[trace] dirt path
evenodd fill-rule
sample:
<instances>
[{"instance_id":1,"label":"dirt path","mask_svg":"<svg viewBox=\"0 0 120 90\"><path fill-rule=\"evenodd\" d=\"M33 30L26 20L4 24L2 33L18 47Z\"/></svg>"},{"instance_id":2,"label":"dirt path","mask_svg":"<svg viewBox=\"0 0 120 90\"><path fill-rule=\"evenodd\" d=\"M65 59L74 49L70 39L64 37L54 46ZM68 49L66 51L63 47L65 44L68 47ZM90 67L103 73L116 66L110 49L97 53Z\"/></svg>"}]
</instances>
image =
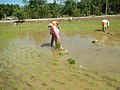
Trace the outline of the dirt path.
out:
<instances>
[{"instance_id":1,"label":"dirt path","mask_svg":"<svg viewBox=\"0 0 120 90\"><path fill-rule=\"evenodd\" d=\"M59 20L73 20L86 19L90 19L97 18L95 19L100 18L105 18L103 17L110 18L119 18L120 16L120 15L104 15L102 16L94 16L80 17L73 17L59 18L50 18L36 19L25 19L24 21L28 22L35 21L46 21ZM6 23L9 22L7 23L12 22L16 22L18 20L0 20L0 23Z\"/></svg>"}]
</instances>

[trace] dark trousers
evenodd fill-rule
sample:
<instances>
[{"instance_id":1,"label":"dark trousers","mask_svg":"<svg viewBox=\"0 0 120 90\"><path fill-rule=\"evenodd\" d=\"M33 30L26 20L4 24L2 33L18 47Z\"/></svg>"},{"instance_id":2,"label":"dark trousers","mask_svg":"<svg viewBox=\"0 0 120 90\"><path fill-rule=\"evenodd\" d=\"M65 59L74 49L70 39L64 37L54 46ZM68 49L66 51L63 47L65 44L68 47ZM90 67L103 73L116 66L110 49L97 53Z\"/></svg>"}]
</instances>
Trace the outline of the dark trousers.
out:
<instances>
[{"instance_id":1,"label":"dark trousers","mask_svg":"<svg viewBox=\"0 0 120 90\"><path fill-rule=\"evenodd\" d=\"M57 37L56 36L52 34L51 41L51 46L54 46L53 44L55 40L55 46L57 44Z\"/></svg>"},{"instance_id":2,"label":"dark trousers","mask_svg":"<svg viewBox=\"0 0 120 90\"><path fill-rule=\"evenodd\" d=\"M102 29L104 32L107 31L108 27L104 27L103 25Z\"/></svg>"}]
</instances>

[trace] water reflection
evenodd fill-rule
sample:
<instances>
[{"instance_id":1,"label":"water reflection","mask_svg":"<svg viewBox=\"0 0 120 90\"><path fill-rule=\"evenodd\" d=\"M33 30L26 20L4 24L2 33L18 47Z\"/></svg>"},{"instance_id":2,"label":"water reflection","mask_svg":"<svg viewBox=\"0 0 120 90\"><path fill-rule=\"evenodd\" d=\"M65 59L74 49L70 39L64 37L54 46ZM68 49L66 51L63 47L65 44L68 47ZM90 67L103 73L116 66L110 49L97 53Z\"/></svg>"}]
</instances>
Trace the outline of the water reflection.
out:
<instances>
[{"instance_id":1,"label":"water reflection","mask_svg":"<svg viewBox=\"0 0 120 90\"><path fill-rule=\"evenodd\" d=\"M13 43L14 43L15 46L19 46L30 47L35 47L35 40L29 33L25 33L27 34L23 34L25 35L21 38L16 38ZM23 37L24 37L24 38L23 39Z\"/></svg>"},{"instance_id":2,"label":"water reflection","mask_svg":"<svg viewBox=\"0 0 120 90\"><path fill-rule=\"evenodd\" d=\"M41 43L41 47L49 50L46 50L48 51L44 53L50 54L49 53L49 51L50 49L51 53L52 60L58 61L60 58L59 51L54 48L56 47L51 47L51 44L47 42L42 44Z\"/></svg>"},{"instance_id":3,"label":"water reflection","mask_svg":"<svg viewBox=\"0 0 120 90\"><path fill-rule=\"evenodd\" d=\"M69 51L69 55L72 57L76 58L77 59L77 63L82 64L80 65L86 66L93 69L100 70L102 72L111 72L110 67L114 68L114 72L118 72L118 68L120 69L118 62L120 63L120 59L119 61L120 55L120 40L119 35L116 40L115 37L116 39L116 35L110 35L106 33L102 32L80 32L75 34L75 33L69 35L70 34L66 34L67 32L63 34L62 38L62 42L64 47ZM98 42L96 43L92 43L92 40L98 40ZM109 40L108 38L109 36ZM104 39L104 43L103 41Z\"/></svg>"},{"instance_id":4,"label":"water reflection","mask_svg":"<svg viewBox=\"0 0 120 90\"><path fill-rule=\"evenodd\" d=\"M52 56L53 60L55 61L59 61L60 60L60 56L58 51L54 48L53 47L51 48Z\"/></svg>"}]
</instances>

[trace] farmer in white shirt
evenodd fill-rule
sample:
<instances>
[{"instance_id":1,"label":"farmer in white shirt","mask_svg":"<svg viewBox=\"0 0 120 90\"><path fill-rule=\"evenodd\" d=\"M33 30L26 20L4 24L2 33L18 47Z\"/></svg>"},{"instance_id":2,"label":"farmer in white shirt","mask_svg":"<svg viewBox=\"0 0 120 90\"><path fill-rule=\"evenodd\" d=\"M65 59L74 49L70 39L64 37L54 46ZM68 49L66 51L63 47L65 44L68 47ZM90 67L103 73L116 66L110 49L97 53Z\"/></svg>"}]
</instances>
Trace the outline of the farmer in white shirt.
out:
<instances>
[{"instance_id":1,"label":"farmer in white shirt","mask_svg":"<svg viewBox=\"0 0 120 90\"><path fill-rule=\"evenodd\" d=\"M105 32L109 27L109 21L105 19L103 20L102 21L102 30Z\"/></svg>"}]
</instances>

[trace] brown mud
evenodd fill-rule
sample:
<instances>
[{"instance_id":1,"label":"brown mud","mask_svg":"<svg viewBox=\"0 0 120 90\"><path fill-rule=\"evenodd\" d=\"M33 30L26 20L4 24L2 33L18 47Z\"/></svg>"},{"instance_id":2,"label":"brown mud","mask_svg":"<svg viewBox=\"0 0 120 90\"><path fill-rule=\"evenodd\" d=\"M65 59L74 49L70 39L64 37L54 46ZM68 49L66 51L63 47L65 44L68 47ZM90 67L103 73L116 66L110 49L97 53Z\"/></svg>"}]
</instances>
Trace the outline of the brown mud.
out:
<instances>
[{"instance_id":1,"label":"brown mud","mask_svg":"<svg viewBox=\"0 0 120 90\"><path fill-rule=\"evenodd\" d=\"M103 41L104 37L104 33L101 31L97 31L97 30L93 32L73 32L69 33L63 32L61 34L61 42L64 48L69 51L69 53L63 56L58 53L60 52L56 50L52 47L50 47L50 36L48 32L36 32L18 33L18 37L8 40L1 38L1 42L3 40L1 47L0 56L0 90L116 90L114 89L119 90L120 88L120 80L115 78L115 79L110 76L111 75L118 77L120 76L120 34L108 34L108 39ZM67 60L67 59L71 58L75 59L76 64L74 65L70 65ZM98 40L96 43L92 43L93 40ZM103 75L100 74L102 73Z\"/></svg>"}]
</instances>

